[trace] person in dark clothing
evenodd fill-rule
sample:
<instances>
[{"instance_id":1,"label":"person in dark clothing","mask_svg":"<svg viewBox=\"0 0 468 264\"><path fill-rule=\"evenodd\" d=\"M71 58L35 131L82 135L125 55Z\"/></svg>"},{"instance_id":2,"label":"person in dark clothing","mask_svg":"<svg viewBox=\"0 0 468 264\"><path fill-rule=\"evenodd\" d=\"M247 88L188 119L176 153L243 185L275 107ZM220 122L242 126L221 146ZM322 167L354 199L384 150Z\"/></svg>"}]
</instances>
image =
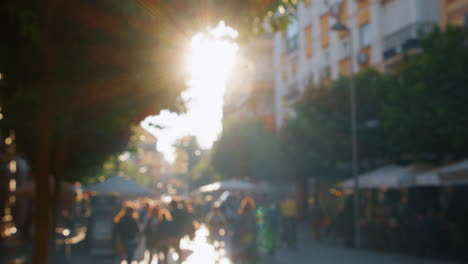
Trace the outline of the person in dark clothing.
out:
<instances>
[{"instance_id":1,"label":"person in dark clothing","mask_svg":"<svg viewBox=\"0 0 468 264\"><path fill-rule=\"evenodd\" d=\"M157 240L157 249L163 254L163 258L160 263L167 264L168 262L168 256L169 250L171 246L178 242L176 238L177 230L176 232L175 224L172 219L170 212L164 209L160 209L158 214L160 222L158 226L156 234Z\"/></svg>"},{"instance_id":2,"label":"person in dark clothing","mask_svg":"<svg viewBox=\"0 0 468 264\"><path fill-rule=\"evenodd\" d=\"M134 253L137 246L137 242L139 234L139 230L137 221L137 217L133 208L129 206L124 206L114 220L115 226L115 230L117 242L120 253L120 258L122 259L124 254L126 257L127 263L131 263L134 258Z\"/></svg>"},{"instance_id":3,"label":"person in dark clothing","mask_svg":"<svg viewBox=\"0 0 468 264\"><path fill-rule=\"evenodd\" d=\"M192 206L190 205L186 205L185 207L186 211L185 224L185 234L187 234L191 240L192 239L195 237L196 226L198 225L198 223L196 220L196 217L194 213L193 214Z\"/></svg>"},{"instance_id":4,"label":"person in dark clothing","mask_svg":"<svg viewBox=\"0 0 468 264\"><path fill-rule=\"evenodd\" d=\"M150 254L148 263L151 263L152 259L153 256L157 248L158 238L158 234L157 234L160 222L160 220L158 216L159 209L155 207L156 208L152 208L147 219L145 228L144 229L144 234L146 238L147 244L147 250L148 248Z\"/></svg>"},{"instance_id":5,"label":"person in dark clothing","mask_svg":"<svg viewBox=\"0 0 468 264\"><path fill-rule=\"evenodd\" d=\"M182 259L182 251L180 247L180 241L185 234L185 223L187 216L187 214L183 205L183 203L172 200L170 204L171 210L170 212L172 216L174 227L175 225L175 237L176 241L174 247L179 256L178 263L181 263Z\"/></svg>"},{"instance_id":6,"label":"person in dark clothing","mask_svg":"<svg viewBox=\"0 0 468 264\"><path fill-rule=\"evenodd\" d=\"M237 258L247 261L255 261L257 254L257 247L256 243L257 239L256 211L256 205L253 199L249 197L245 197L242 201L238 212L240 219L236 228L233 238L234 247L236 248L237 253L235 254Z\"/></svg>"}]
</instances>

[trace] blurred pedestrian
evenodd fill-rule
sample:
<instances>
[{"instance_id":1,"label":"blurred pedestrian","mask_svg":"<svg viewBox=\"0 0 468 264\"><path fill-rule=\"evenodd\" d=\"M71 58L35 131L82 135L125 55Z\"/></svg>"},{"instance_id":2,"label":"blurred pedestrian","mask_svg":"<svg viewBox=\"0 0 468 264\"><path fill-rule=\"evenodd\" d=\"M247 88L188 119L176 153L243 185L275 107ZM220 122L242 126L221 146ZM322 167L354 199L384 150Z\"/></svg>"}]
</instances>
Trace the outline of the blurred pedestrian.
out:
<instances>
[{"instance_id":1,"label":"blurred pedestrian","mask_svg":"<svg viewBox=\"0 0 468 264\"><path fill-rule=\"evenodd\" d=\"M174 200L172 200L170 204L170 212L173 220L173 224L175 229L174 233L176 241L174 245L176 251L179 256L178 260L178 264L182 262L182 251L180 247L180 241L185 234L184 235L185 227L185 223L187 215L187 214L184 207L182 202L178 202Z\"/></svg>"},{"instance_id":2,"label":"blurred pedestrian","mask_svg":"<svg viewBox=\"0 0 468 264\"><path fill-rule=\"evenodd\" d=\"M193 210L192 204L186 204L185 207L186 212L185 223L185 234L187 234L191 240L192 239L195 237L195 232L198 226L198 222L194 213Z\"/></svg>"},{"instance_id":3,"label":"blurred pedestrian","mask_svg":"<svg viewBox=\"0 0 468 264\"><path fill-rule=\"evenodd\" d=\"M157 243L156 243L158 251L162 253L162 259L160 259L161 263L166 264L168 263L169 251L170 248L179 242L176 238L176 234L177 234L175 225L169 211L165 209L160 209L158 212L158 217L160 222L157 229L156 235L157 239Z\"/></svg>"},{"instance_id":4,"label":"blurred pedestrian","mask_svg":"<svg viewBox=\"0 0 468 264\"><path fill-rule=\"evenodd\" d=\"M222 214L219 204L215 203L212 207L212 210L208 215L206 219L206 223L208 227L210 239L213 241L218 240L220 240L220 234L224 235L227 225L226 217Z\"/></svg>"},{"instance_id":5,"label":"blurred pedestrian","mask_svg":"<svg viewBox=\"0 0 468 264\"><path fill-rule=\"evenodd\" d=\"M139 230L137 221L138 217L133 208L127 205L125 205L122 209L117 215L114 219L115 227L116 242L118 247L120 259L122 260L125 256L127 263L131 263L134 259L134 254L137 247L138 242L139 238Z\"/></svg>"},{"instance_id":6,"label":"blurred pedestrian","mask_svg":"<svg viewBox=\"0 0 468 264\"><path fill-rule=\"evenodd\" d=\"M146 238L147 248L150 254L148 263L150 264L152 260L154 254L157 250L157 245L159 237L158 236L158 230L160 222L160 220L158 217L159 210L157 207L153 207L150 211L146 225L144 229L144 234Z\"/></svg>"},{"instance_id":7,"label":"blurred pedestrian","mask_svg":"<svg viewBox=\"0 0 468 264\"><path fill-rule=\"evenodd\" d=\"M150 208L150 204L148 202L144 202L143 206L138 210L138 217L139 223L141 226L145 226L147 221Z\"/></svg>"},{"instance_id":8,"label":"blurred pedestrian","mask_svg":"<svg viewBox=\"0 0 468 264\"><path fill-rule=\"evenodd\" d=\"M296 224L298 215L297 210L296 203L294 199L287 199L282 201L280 205L281 214L282 218L282 236L283 240L287 245L291 249L295 249L297 245L297 237Z\"/></svg>"},{"instance_id":9,"label":"blurred pedestrian","mask_svg":"<svg viewBox=\"0 0 468 264\"><path fill-rule=\"evenodd\" d=\"M235 255L241 259L248 261L254 261L257 256L257 249L256 245L257 237L256 212L255 213L256 206L254 200L250 197L246 196L241 202L240 207L238 211L239 216L239 220L238 224L234 233L233 242L237 252Z\"/></svg>"},{"instance_id":10,"label":"blurred pedestrian","mask_svg":"<svg viewBox=\"0 0 468 264\"><path fill-rule=\"evenodd\" d=\"M280 227L281 216L280 209L278 203L273 200L274 199L269 199L267 203L266 216L266 228L268 231L269 237L269 241L270 243L268 252L270 255L275 253L275 252L277 245L278 236Z\"/></svg>"},{"instance_id":11,"label":"blurred pedestrian","mask_svg":"<svg viewBox=\"0 0 468 264\"><path fill-rule=\"evenodd\" d=\"M315 203L312 207L310 213L310 218L312 226L312 230L313 234L315 240L319 241L321 238L321 229L323 224L324 214L324 213L321 207Z\"/></svg>"}]
</instances>

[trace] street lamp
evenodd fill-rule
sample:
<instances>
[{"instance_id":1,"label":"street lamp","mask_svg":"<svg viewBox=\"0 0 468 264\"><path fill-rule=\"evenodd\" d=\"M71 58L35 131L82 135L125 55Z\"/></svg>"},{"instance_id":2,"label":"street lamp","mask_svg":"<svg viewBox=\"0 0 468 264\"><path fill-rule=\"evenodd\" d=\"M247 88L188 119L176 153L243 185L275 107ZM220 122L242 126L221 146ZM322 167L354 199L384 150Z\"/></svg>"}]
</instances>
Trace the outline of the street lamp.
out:
<instances>
[{"instance_id":1,"label":"street lamp","mask_svg":"<svg viewBox=\"0 0 468 264\"><path fill-rule=\"evenodd\" d=\"M337 21L331 28L332 30L337 31L343 32L348 32L349 38L350 60L350 74L349 79L350 99L351 121L351 131L352 153L352 173L354 180L353 196L354 200L354 244L356 248L360 248L360 212L359 185L359 179L358 181L359 170L358 163L359 165L358 152L357 132L356 117L356 98L355 93L354 70L353 41L351 29L341 22Z\"/></svg>"}]
</instances>

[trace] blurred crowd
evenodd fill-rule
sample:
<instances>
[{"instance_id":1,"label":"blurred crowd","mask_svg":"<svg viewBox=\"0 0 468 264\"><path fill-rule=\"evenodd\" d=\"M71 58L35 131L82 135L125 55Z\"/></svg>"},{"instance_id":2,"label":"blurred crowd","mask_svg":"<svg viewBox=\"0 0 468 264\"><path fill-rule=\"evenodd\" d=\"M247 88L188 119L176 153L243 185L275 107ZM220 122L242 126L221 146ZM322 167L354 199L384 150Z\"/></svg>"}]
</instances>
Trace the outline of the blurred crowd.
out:
<instances>
[{"instance_id":1,"label":"blurred crowd","mask_svg":"<svg viewBox=\"0 0 468 264\"><path fill-rule=\"evenodd\" d=\"M181 246L181 238L194 239L195 231L204 225L209 232L208 242L215 247L221 247L229 245L230 250L229 257L237 263L244 263L255 262L261 252L272 255L278 247L283 246L293 250L297 245L296 231L297 211L294 199L286 199L281 201L270 198L255 199L246 195L232 195L221 201L204 201L200 204L182 200L173 200L168 204L161 203L154 205L152 200L138 203L132 202L126 202L114 219L113 231L115 250L121 260L126 260L128 264L135 260L143 260L145 250L150 252L149 264L151 263L153 255L159 258L160 263L167 263L170 250L173 249L177 254L176 262L182 263L187 256Z\"/></svg>"}]
</instances>

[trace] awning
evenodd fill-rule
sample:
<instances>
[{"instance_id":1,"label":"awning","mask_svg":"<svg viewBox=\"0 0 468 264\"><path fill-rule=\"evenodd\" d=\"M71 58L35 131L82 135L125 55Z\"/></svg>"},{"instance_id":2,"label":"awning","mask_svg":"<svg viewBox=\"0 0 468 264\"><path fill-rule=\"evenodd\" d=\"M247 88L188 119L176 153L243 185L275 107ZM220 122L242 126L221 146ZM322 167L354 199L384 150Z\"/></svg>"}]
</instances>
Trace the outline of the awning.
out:
<instances>
[{"instance_id":1,"label":"awning","mask_svg":"<svg viewBox=\"0 0 468 264\"><path fill-rule=\"evenodd\" d=\"M103 181L91 186L87 186L86 190L96 192L97 194L112 195L130 196L134 197L141 196L150 196L153 194L151 190L129 179L127 179L121 176L112 176Z\"/></svg>"},{"instance_id":2,"label":"awning","mask_svg":"<svg viewBox=\"0 0 468 264\"><path fill-rule=\"evenodd\" d=\"M407 165L407 167L393 164L386 166L369 172L364 174L360 175L358 179L360 189L373 188L398 188L402 186L403 179L409 175L411 171L412 167ZM352 178L345 181L341 184L343 188L354 188L354 179Z\"/></svg>"},{"instance_id":3,"label":"awning","mask_svg":"<svg viewBox=\"0 0 468 264\"><path fill-rule=\"evenodd\" d=\"M256 189L256 185L252 183L240 180L237 180L233 179L235 180L229 180L216 182L200 187L199 190L201 193L212 192L220 190L243 191L249 191L254 190Z\"/></svg>"},{"instance_id":4,"label":"awning","mask_svg":"<svg viewBox=\"0 0 468 264\"><path fill-rule=\"evenodd\" d=\"M439 175L441 183L446 186L451 186L468 185L468 160L465 160L448 166L446 166L439 171Z\"/></svg>"},{"instance_id":5,"label":"awning","mask_svg":"<svg viewBox=\"0 0 468 264\"><path fill-rule=\"evenodd\" d=\"M414 176L414 186L449 186L464 185L468 185L468 159L460 162L440 167L436 169L423 173L418 174Z\"/></svg>"}]
</instances>

